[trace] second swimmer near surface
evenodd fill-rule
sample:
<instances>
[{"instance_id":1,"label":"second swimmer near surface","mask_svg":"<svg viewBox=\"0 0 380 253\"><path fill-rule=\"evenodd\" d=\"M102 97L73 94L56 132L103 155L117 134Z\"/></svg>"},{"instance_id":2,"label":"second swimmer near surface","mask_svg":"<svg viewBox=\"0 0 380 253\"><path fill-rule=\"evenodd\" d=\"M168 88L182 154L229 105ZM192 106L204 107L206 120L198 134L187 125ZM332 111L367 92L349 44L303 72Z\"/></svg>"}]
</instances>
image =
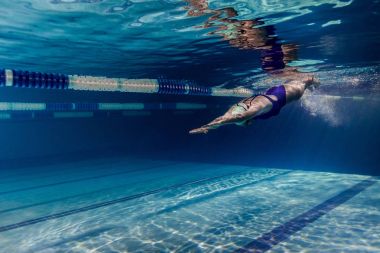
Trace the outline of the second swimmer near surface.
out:
<instances>
[{"instance_id":1,"label":"second swimmer near surface","mask_svg":"<svg viewBox=\"0 0 380 253\"><path fill-rule=\"evenodd\" d=\"M256 95L242 100L238 103L234 105L223 115L215 119L209 123L199 128L194 129L189 132L191 134L206 134L210 130L214 129L227 124L248 125L252 123L252 120L259 119L266 119L278 115L282 107L289 103L300 99L303 95L306 89L313 89L319 86L320 82L313 77L304 77L304 76L296 80L292 80L283 85L271 87L263 94Z\"/></svg>"}]
</instances>

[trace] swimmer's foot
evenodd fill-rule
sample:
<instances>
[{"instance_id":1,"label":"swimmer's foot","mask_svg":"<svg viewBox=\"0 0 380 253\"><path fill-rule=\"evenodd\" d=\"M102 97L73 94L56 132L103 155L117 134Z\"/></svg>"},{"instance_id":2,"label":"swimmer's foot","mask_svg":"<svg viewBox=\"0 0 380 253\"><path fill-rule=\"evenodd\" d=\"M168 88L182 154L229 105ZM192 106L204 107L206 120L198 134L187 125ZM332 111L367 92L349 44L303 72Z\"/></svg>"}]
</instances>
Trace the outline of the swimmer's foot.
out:
<instances>
[{"instance_id":1,"label":"swimmer's foot","mask_svg":"<svg viewBox=\"0 0 380 253\"><path fill-rule=\"evenodd\" d=\"M302 81L305 83L307 88L313 90L319 87L320 85L320 81L316 78L313 76L308 76Z\"/></svg>"}]
</instances>

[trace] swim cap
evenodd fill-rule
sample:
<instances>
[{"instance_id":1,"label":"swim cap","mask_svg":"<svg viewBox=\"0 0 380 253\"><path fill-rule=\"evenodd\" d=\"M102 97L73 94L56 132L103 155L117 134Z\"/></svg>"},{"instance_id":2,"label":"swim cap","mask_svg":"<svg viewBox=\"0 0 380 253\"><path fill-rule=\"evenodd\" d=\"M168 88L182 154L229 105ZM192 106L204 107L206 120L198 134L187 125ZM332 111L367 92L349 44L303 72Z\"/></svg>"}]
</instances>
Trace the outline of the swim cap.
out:
<instances>
[{"instance_id":1,"label":"swim cap","mask_svg":"<svg viewBox=\"0 0 380 253\"><path fill-rule=\"evenodd\" d=\"M241 114L247 111L248 110L247 106L243 103L238 103L238 105L237 103L231 112L232 116L233 115Z\"/></svg>"}]
</instances>

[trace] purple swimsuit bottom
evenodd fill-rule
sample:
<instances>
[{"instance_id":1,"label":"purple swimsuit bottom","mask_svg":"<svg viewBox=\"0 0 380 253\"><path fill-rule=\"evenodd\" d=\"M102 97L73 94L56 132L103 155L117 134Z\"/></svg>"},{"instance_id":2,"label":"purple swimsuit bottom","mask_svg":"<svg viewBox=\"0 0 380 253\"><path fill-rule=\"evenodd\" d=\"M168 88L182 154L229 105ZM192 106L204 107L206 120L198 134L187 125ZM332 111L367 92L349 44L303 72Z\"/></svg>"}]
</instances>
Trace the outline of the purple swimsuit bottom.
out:
<instances>
[{"instance_id":1,"label":"purple swimsuit bottom","mask_svg":"<svg viewBox=\"0 0 380 253\"><path fill-rule=\"evenodd\" d=\"M265 119L278 115L281 109L286 103L286 91L284 85L279 85L281 86L276 86L271 88L265 92L265 94L260 96L264 96L271 101L272 105L272 106L271 110L254 118L255 119ZM269 95L273 95L277 97L277 100L273 100Z\"/></svg>"}]
</instances>

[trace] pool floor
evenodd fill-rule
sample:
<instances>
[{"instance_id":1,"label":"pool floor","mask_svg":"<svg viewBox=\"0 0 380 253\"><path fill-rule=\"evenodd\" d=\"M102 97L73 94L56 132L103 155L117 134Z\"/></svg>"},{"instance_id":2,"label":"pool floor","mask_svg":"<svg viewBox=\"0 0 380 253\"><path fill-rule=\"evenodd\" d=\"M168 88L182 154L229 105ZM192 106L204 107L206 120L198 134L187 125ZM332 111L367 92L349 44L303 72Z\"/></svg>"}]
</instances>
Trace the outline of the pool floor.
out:
<instances>
[{"instance_id":1,"label":"pool floor","mask_svg":"<svg viewBox=\"0 0 380 253\"><path fill-rule=\"evenodd\" d=\"M112 158L10 170L0 170L0 252L288 252L380 252L380 185L376 177L359 175L226 165L126 158Z\"/></svg>"}]
</instances>

